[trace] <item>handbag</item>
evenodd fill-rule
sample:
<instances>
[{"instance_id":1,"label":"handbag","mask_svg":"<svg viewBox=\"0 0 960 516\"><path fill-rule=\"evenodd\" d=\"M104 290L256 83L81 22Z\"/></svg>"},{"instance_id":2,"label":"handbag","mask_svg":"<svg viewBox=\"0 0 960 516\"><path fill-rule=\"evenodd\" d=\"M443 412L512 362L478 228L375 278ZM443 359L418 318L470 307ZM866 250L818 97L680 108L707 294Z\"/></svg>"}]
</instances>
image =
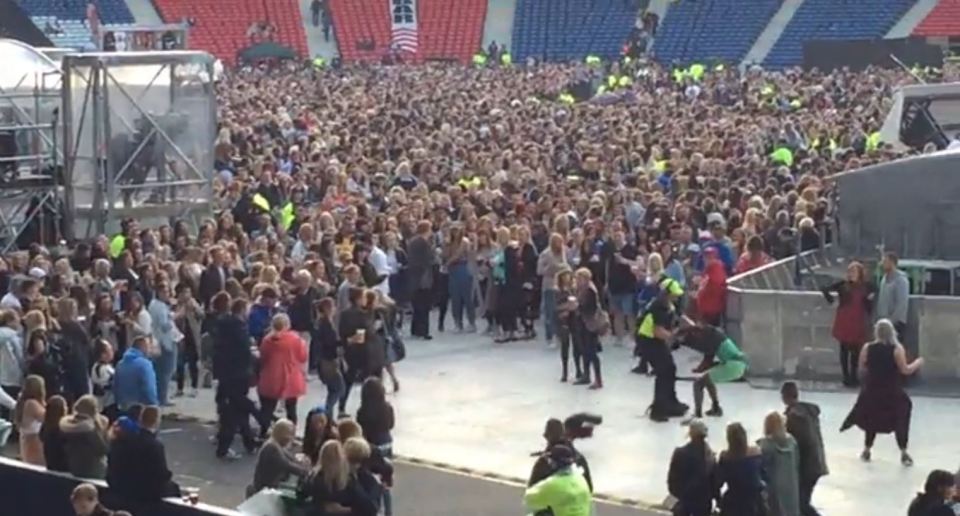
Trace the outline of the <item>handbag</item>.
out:
<instances>
[{"instance_id":1,"label":"handbag","mask_svg":"<svg viewBox=\"0 0 960 516\"><path fill-rule=\"evenodd\" d=\"M584 324L587 330L600 336L604 336L611 330L611 322L608 312L599 307L598 307L593 316L584 320Z\"/></svg>"}]
</instances>

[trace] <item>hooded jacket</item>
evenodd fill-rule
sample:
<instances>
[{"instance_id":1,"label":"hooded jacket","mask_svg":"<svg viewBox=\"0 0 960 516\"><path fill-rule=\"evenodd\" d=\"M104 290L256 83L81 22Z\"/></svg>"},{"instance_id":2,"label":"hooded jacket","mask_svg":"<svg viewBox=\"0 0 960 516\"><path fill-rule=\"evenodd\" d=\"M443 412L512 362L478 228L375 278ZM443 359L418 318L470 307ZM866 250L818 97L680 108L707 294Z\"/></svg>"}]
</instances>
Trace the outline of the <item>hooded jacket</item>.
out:
<instances>
[{"instance_id":1,"label":"hooded jacket","mask_svg":"<svg viewBox=\"0 0 960 516\"><path fill-rule=\"evenodd\" d=\"M826 462L824 445L819 421L820 410L818 406L812 403L804 402L798 402L789 406L785 411L787 432L792 435L797 442L799 454L799 474L801 480L812 481L829 474Z\"/></svg>"},{"instance_id":2,"label":"hooded jacket","mask_svg":"<svg viewBox=\"0 0 960 516\"><path fill-rule=\"evenodd\" d=\"M524 496L524 501L528 509L534 512L550 509L554 516L590 516L592 512L592 495L584 477L574 466L557 472L528 488Z\"/></svg>"},{"instance_id":3,"label":"hooded jacket","mask_svg":"<svg viewBox=\"0 0 960 516\"><path fill-rule=\"evenodd\" d=\"M779 436L763 437L758 443L762 453L762 471L767 487L769 510L769 516L800 516L798 468L798 451L795 439L790 434Z\"/></svg>"},{"instance_id":4,"label":"hooded jacket","mask_svg":"<svg viewBox=\"0 0 960 516\"><path fill-rule=\"evenodd\" d=\"M12 328L4 326L0 328L0 385L10 386L14 386L18 387L22 385L24 376L24 362L22 338L18 332Z\"/></svg>"},{"instance_id":5,"label":"hooded jacket","mask_svg":"<svg viewBox=\"0 0 960 516\"><path fill-rule=\"evenodd\" d=\"M59 424L66 454L68 468L71 474L80 478L88 478L105 479L107 464L106 460L108 449L106 430L108 423L102 416L98 416L101 421L96 421L92 418L83 414L75 414L62 418Z\"/></svg>"},{"instance_id":6,"label":"hooded jacket","mask_svg":"<svg viewBox=\"0 0 960 516\"><path fill-rule=\"evenodd\" d=\"M178 488L171 482L172 474L167 465L164 447L152 432L141 428L136 422L121 417L121 428L110 447L108 464L107 481L112 491L126 501L135 502L150 502L157 501L166 496L174 496Z\"/></svg>"},{"instance_id":7,"label":"hooded jacket","mask_svg":"<svg viewBox=\"0 0 960 516\"><path fill-rule=\"evenodd\" d=\"M132 347L125 352L116 369L113 388L116 402L118 408L124 410L135 404L146 405L158 405L157 386L156 374L152 363L142 351Z\"/></svg>"}]
</instances>

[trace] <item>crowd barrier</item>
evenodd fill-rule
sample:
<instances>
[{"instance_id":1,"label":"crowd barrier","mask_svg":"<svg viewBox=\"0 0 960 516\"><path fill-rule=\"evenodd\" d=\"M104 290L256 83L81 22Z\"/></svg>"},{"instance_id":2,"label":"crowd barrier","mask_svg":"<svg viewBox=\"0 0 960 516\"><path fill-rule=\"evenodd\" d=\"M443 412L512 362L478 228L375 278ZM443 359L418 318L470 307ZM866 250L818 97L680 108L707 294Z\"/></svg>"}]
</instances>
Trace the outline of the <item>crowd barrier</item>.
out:
<instances>
[{"instance_id":1,"label":"crowd barrier","mask_svg":"<svg viewBox=\"0 0 960 516\"><path fill-rule=\"evenodd\" d=\"M39 515L48 516L70 516L74 514L70 501L70 494L76 485L85 482L95 485L99 490L101 502L107 507L113 510L125 510L137 516L236 516L238 512L200 503L194 505L179 499L167 499L153 504L133 505L124 502L113 495L105 482L78 479L68 474L49 472L42 468L5 458L0 458L0 505L0 514L15 516Z\"/></svg>"},{"instance_id":2,"label":"crowd barrier","mask_svg":"<svg viewBox=\"0 0 960 516\"><path fill-rule=\"evenodd\" d=\"M801 284L788 285L787 278L796 277L797 264L793 258L784 259L747 274L730 278L725 328L750 358L750 376L781 378L814 379L832 379L841 377L837 343L831 335L836 306L828 304L816 288L842 277L845 260L830 253L818 250L801 256ZM921 379L939 382L960 380L960 316L960 297L911 295L910 299L907 329L902 340L909 358L924 357L925 363L919 374Z\"/></svg>"}]
</instances>

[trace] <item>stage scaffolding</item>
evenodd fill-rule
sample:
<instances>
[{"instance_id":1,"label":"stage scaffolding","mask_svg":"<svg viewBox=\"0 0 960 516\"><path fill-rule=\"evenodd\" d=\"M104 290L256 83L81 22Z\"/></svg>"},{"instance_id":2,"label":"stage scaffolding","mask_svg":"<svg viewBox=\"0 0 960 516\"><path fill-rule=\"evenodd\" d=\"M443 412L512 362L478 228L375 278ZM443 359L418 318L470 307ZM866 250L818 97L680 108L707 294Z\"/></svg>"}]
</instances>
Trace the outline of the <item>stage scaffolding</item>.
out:
<instances>
[{"instance_id":1,"label":"stage scaffolding","mask_svg":"<svg viewBox=\"0 0 960 516\"><path fill-rule=\"evenodd\" d=\"M213 146L216 129L216 102L213 79L213 59L208 53L189 51L76 54L64 56L62 64L63 143L65 162L65 202L67 211L76 217L75 237L83 238L116 231L124 218L163 222L183 219L195 224L212 212Z\"/></svg>"},{"instance_id":2,"label":"stage scaffolding","mask_svg":"<svg viewBox=\"0 0 960 516\"><path fill-rule=\"evenodd\" d=\"M28 45L12 40L0 40L0 55L4 56L3 65L0 69L0 252L5 252L16 246L25 247L31 243L56 244L64 235L61 200L64 190L62 171L63 158L58 141L58 125L62 80L61 73L54 62Z\"/></svg>"}]
</instances>

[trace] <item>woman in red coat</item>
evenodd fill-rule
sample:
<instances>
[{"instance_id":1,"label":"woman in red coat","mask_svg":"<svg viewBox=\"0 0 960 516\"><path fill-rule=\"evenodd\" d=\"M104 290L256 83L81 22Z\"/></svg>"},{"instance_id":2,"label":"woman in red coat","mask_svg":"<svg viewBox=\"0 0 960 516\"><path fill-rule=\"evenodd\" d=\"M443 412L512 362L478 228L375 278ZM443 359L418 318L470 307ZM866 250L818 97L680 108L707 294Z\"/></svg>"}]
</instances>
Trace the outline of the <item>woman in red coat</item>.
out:
<instances>
[{"instance_id":1,"label":"woman in red coat","mask_svg":"<svg viewBox=\"0 0 960 516\"><path fill-rule=\"evenodd\" d=\"M297 423L297 400L306 394L306 381L304 373L308 355L306 344L297 333L290 330L290 320L286 314L276 314L272 320L272 330L263 340L260 346L260 365L258 385L258 392L261 403L262 421L270 421L279 401L284 400L287 420Z\"/></svg>"},{"instance_id":2,"label":"woman in red coat","mask_svg":"<svg viewBox=\"0 0 960 516\"><path fill-rule=\"evenodd\" d=\"M840 344L840 360L844 386L858 386L858 367L860 351L867 339L867 332L871 312L874 293L872 285L866 280L865 268L861 263L854 261L848 265L846 279L826 287L822 292L828 303L833 303L835 293L840 297L832 328L832 335Z\"/></svg>"},{"instance_id":3,"label":"woman in red coat","mask_svg":"<svg viewBox=\"0 0 960 516\"><path fill-rule=\"evenodd\" d=\"M715 327L721 327L724 312L727 286L727 277L723 262L719 258L716 249L709 248L704 251L705 257L705 264L704 271L697 294L697 308L701 321Z\"/></svg>"}]
</instances>

